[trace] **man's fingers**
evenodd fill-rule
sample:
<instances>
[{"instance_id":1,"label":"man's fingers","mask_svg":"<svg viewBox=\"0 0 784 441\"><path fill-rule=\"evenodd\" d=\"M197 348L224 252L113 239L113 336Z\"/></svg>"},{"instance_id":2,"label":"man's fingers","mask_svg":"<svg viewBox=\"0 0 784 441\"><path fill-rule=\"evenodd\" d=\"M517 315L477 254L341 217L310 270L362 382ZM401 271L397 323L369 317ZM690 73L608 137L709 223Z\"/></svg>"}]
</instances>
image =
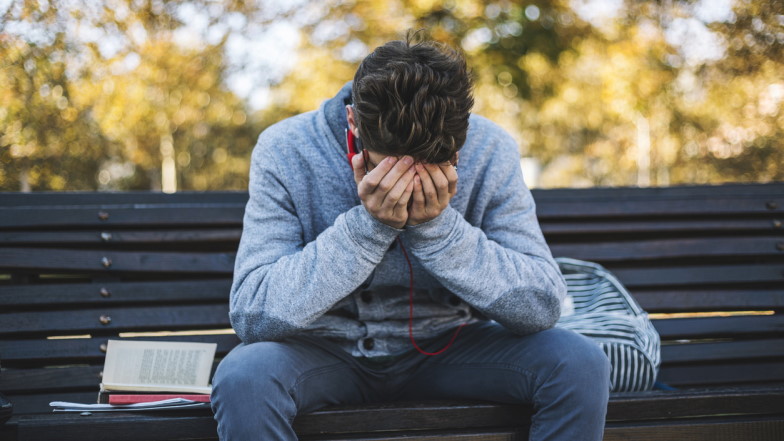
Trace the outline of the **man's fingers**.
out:
<instances>
[{"instance_id":1,"label":"man's fingers","mask_svg":"<svg viewBox=\"0 0 784 441\"><path fill-rule=\"evenodd\" d=\"M404 194L410 183L412 183L415 173L415 169L411 166L398 180L386 195L382 203L382 207L390 209L394 209L395 205L397 205Z\"/></svg>"},{"instance_id":2,"label":"man's fingers","mask_svg":"<svg viewBox=\"0 0 784 441\"><path fill-rule=\"evenodd\" d=\"M359 185L365 175L365 163L364 158L362 154L355 154L352 159L351 163L354 175L355 182L358 187Z\"/></svg>"},{"instance_id":3,"label":"man's fingers","mask_svg":"<svg viewBox=\"0 0 784 441\"><path fill-rule=\"evenodd\" d=\"M436 195L439 207L445 207L449 202L451 195L449 192L449 182L446 175L440 166L436 164L427 164L426 167L430 175L436 190Z\"/></svg>"},{"instance_id":4,"label":"man's fingers","mask_svg":"<svg viewBox=\"0 0 784 441\"><path fill-rule=\"evenodd\" d=\"M381 161L375 168L365 175L364 172L364 161L362 171L363 175L358 184L359 195L363 199L376 192L390 170L395 166L399 159L390 156ZM379 201L383 201L386 193L391 187L390 187L385 190L381 189L382 193L378 199ZM357 172L355 168L355 179Z\"/></svg>"},{"instance_id":5,"label":"man's fingers","mask_svg":"<svg viewBox=\"0 0 784 441\"><path fill-rule=\"evenodd\" d=\"M437 191L433 182L430 174L426 167L426 166L420 164L417 174L420 180L422 191L421 191L423 199L420 210L418 212L421 217L426 217L431 213L438 211L438 198Z\"/></svg>"},{"instance_id":6,"label":"man's fingers","mask_svg":"<svg viewBox=\"0 0 784 441\"><path fill-rule=\"evenodd\" d=\"M438 167L428 164L422 166L422 170L418 170L419 174L422 179L422 185L425 198L425 202L426 206L431 207L431 206L435 207L441 204L441 198L439 198L439 189L436 180L439 174L443 177L444 182L446 182L445 178ZM444 185L443 192L446 193L446 185Z\"/></svg>"},{"instance_id":7,"label":"man's fingers","mask_svg":"<svg viewBox=\"0 0 784 441\"><path fill-rule=\"evenodd\" d=\"M411 179L406 187L397 204L395 210L400 213L400 212L404 213L406 218L410 217L409 216L408 206L414 189L415 183L414 184L415 179Z\"/></svg>"},{"instance_id":8,"label":"man's fingers","mask_svg":"<svg viewBox=\"0 0 784 441\"><path fill-rule=\"evenodd\" d=\"M409 156L404 156L399 159L391 157L387 157L379 166L379 167L385 162L393 158L393 164L380 181L377 189L383 193L389 193L395 186L400 179L402 177L407 173L413 164L413 159ZM375 172L376 168L372 171Z\"/></svg>"},{"instance_id":9,"label":"man's fingers","mask_svg":"<svg viewBox=\"0 0 784 441\"><path fill-rule=\"evenodd\" d=\"M418 173L414 178L414 186L412 194L413 201L412 205L412 209L419 211L423 210L425 205L425 198L422 186L422 179Z\"/></svg>"},{"instance_id":10,"label":"man's fingers","mask_svg":"<svg viewBox=\"0 0 784 441\"><path fill-rule=\"evenodd\" d=\"M448 182L448 191L450 196L454 196L456 194L458 177L457 168L448 162L439 166L446 177Z\"/></svg>"}]
</instances>

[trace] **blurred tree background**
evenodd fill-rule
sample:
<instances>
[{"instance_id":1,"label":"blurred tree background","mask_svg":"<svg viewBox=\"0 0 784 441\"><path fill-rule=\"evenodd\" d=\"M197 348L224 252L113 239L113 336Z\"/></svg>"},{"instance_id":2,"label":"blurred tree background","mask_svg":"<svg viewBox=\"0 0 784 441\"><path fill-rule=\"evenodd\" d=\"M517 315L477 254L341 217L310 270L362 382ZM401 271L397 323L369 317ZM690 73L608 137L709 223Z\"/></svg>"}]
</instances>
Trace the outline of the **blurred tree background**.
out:
<instances>
[{"instance_id":1,"label":"blurred tree background","mask_svg":"<svg viewBox=\"0 0 784 441\"><path fill-rule=\"evenodd\" d=\"M254 3L237 0L109 0L102 2L67 0L0 0L0 191L126 189L189 190L246 189L250 152L261 129L283 118L314 109L352 77L358 62L374 47L404 35L407 29L425 28L431 37L463 49L476 78L476 112L497 121L517 138L530 184L546 187L639 185L643 186L784 180L784 2L777 0L532 0L528 1L430 0L260 0Z\"/></svg>"}]
</instances>

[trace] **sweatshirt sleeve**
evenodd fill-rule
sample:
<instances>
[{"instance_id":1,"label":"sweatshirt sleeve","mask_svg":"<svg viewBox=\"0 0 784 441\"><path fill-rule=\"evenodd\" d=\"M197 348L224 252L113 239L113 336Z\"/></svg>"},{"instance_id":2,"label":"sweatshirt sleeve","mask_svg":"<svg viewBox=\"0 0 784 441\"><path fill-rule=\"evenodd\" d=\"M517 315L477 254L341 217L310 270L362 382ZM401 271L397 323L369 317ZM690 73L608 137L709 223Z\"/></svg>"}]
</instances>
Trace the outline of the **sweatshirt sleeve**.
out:
<instances>
[{"instance_id":1,"label":"sweatshirt sleeve","mask_svg":"<svg viewBox=\"0 0 784 441\"><path fill-rule=\"evenodd\" d=\"M560 315L560 305L566 294L566 284L541 232L536 216L534 199L523 181L516 144L505 132L498 140L502 148L495 149L483 172L479 173L477 194L487 199L480 226L473 226L451 205L435 219L406 229L403 237L411 252L418 260L443 286L491 319L520 334L528 334L554 326Z\"/></svg>"},{"instance_id":2,"label":"sweatshirt sleeve","mask_svg":"<svg viewBox=\"0 0 784 441\"><path fill-rule=\"evenodd\" d=\"M288 191L278 166L278 152L283 146L277 144L274 136L263 133L252 155L248 201L244 217L243 230L235 264L234 279L230 295L230 319L235 332L244 343L282 339L306 327L364 282L381 260L390 245L401 231L377 221L359 204L337 217L333 225L325 229L311 243L304 243L302 227L297 215L294 201Z\"/></svg>"}]
</instances>

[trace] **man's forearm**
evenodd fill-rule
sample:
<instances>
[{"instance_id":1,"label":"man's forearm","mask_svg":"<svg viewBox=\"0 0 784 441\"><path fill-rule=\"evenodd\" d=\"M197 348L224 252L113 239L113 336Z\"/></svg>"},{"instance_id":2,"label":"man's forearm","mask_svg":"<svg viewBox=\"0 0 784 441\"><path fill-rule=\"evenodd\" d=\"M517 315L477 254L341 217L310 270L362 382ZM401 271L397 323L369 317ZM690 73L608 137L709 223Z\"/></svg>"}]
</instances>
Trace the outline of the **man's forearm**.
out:
<instances>
[{"instance_id":1,"label":"man's forearm","mask_svg":"<svg viewBox=\"0 0 784 441\"><path fill-rule=\"evenodd\" d=\"M530 230L509 231L508 235L517 238L515 247L504 246L501 241L492 240L480 229L469 224L457 211L450 207L437 218L427 223L408 228L403 237L411 252L426 269L446 288L490 318L495 320L516 332L525 334L552 327L560 316L560 303L565 295L565 283L537 227Z\"/></svg>"},{"instance_id":2,"label":"man's forearm","mask_svg":"<svg viewBox=\"0 0 784 441\"><path fill-rule=\"evenodd\" d=\"M373 219L360 205L337 218L333 226L324 230L315 240L298 251L281 245L281 241L266 236L270 234L261 224L256 228L247 225L238 254L230 303L230 317L234 328L241 340L247 343L266 340L280 340L304 328L323 314L367 279L399 232Z\"/></svg>"}]
</instances>

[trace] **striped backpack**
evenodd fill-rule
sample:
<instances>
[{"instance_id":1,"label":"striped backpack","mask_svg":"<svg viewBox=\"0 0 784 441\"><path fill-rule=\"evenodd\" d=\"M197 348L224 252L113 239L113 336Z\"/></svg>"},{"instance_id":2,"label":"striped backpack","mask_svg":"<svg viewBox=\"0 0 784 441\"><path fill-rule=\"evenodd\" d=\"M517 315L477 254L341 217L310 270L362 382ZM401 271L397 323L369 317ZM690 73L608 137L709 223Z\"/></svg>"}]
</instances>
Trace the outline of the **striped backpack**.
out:
<instances>
[{"instance_id":1,"label":"striped backpack","mask_svg":"<svg viewBox=\"0 0 784 441\"><path fill-rule=\"evenodd\" d=\"M645 312L612 274L598 264L567 258L556 258L569 288L562 309L562 314L556 326L574 331L591 339L600 345L611 362L611 391L616 392L649 390L653 388L660 363L660 338Z\"/></svg>"}]
</instances>

